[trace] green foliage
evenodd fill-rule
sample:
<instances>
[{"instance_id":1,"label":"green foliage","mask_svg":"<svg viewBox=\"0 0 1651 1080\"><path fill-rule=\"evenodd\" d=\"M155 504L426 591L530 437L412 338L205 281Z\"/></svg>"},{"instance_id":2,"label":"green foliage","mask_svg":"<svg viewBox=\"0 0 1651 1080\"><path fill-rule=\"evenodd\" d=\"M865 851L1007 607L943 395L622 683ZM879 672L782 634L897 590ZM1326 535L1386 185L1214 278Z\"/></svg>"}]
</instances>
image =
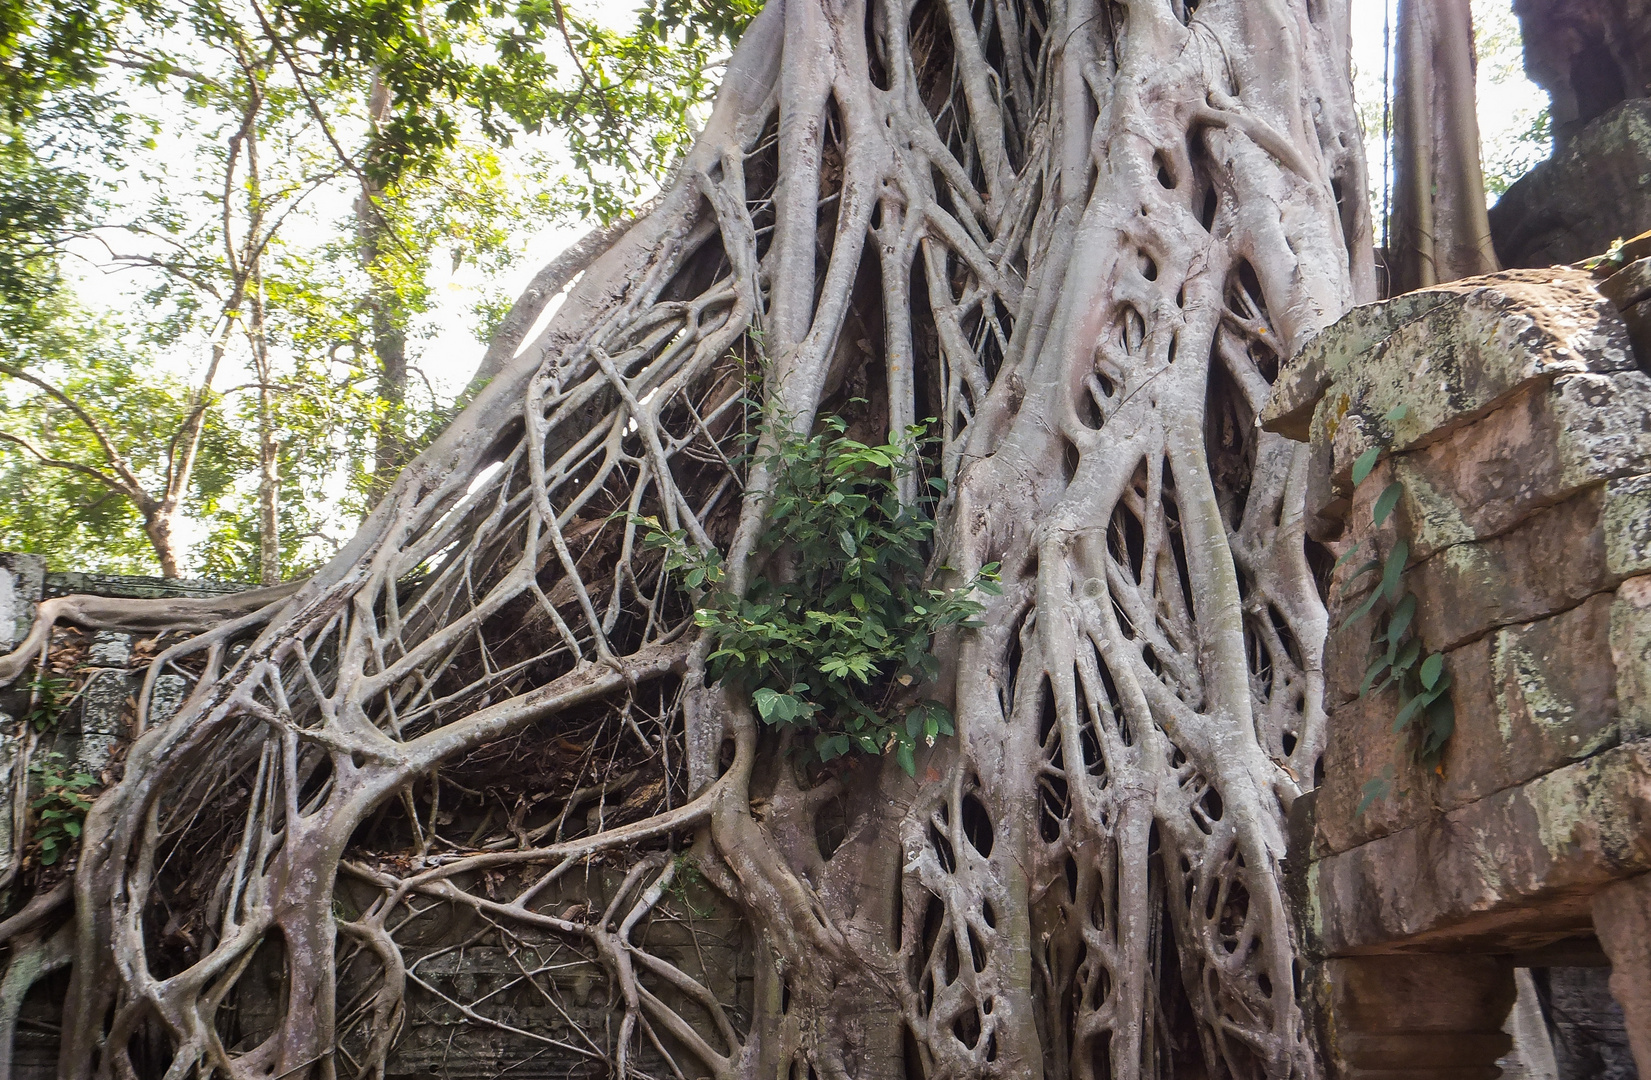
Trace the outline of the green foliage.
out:
<instances>
[{"instance_id":1,"label":"green foliage","mask_svg":"<svg viewBox=\"0 0 1651 1080\"><path fill-rule=\"evenodd\" d=\"M685 588L704 591L694 619L715 641L706 674L748 694L762 722L812 734L812 749L824 761L857 750L871 755L894 752L901 767L913 773L915 746L953 733L952 715L940 701L913 700L915 687L939 674L930 640L943 629L979 626L972 618L984 608L974 593L997 594L997 564L987 565L956 589L931 587L923 554L933 534L932 508L944 490L944 481L931 477L913 505L901 504L900 481L914 473L925 428L916 424L890 443L873 447L849 438L844 420L829 416L813 435L796 433L783 421L757 429L767 446L759 459L775 479L759 550L772 556L776 576L755 578L743 598L721 590L723 571L718 555L689 549L684 533L653 530L647 542L666 548L666 568L682 571Z\"/></svg>"},{"instance_id":2,"label":"green foliage","mask_svg":"<svg viewBox=\"0 0 1651 1080\"><path fill-rule=\"evenodd\" d=\"M88 313L67 294L60 293L41 302L43 315L0 335L0 364L53 378L107 433L113 446L141 475L154 476L164 468L164 444L154 437L154 428L180 421L187 408L188 384L153 368L149 348L105 319ZM56 566L116 573L154 574L158 567L135 506L85 470L43 467L33 455L13 445L0 445L0 548L48 555ZM107 471L107 459L95 436L63 402L23 382L7 379L0 390L0 432L27 439L50 458ZM126 422L141 415L145 424Z\"/></svg>"},{"instance_id":3,"label":"green foliage","mask_svg":"<svg viewBox=\"0 0 1651 1080\"><path fill-rule=\"evenodd\" d=\"M29 803L34 826L30 837L41 866L52 866L79 840L85 815L92 805L92 798L85 793L96 784L96 778L85 772L67 774L63 771L61 755L51 753L31 763L30 773L41 794Z\"/></svg>"},{"instance_id":4,"label":"green foliage","mask_svg":"<svg viewBox=\"0 0 1651 1080\"><path fill-rule=\"evenodd\" d=\"M611 220L686 147L695 130L692 112L715 91L716 58L728 49L757 9L752 0L724 0L702 5L671 3L645 10L635 31L619 32L559 0L452 0L442 5L415 0L279 0L272 7L272 28L290 47L315 51L328 77L345 81L370 71L390 93L386 118L375 126L365 162L368 173L381 183L438 172L446 153L460 144L466 124L474 120L489 139L507 145L519 135L553 129L563 135L579 178L564 191L572 208Z\"/></svg>"},{"instance_id":5,"label":"green foliage","mask_svg":"<svg viewBox=\"0 0 1651 1080\"><path fill-rule=\"evenodd\" d=\"M276 449L281 574L300 573L332 553L393 471L449 418L449 391L420 367L441 311L444 272L496 277L525 254L525 241L556 217L615 216L660 177L689 139L716 83L719 58L756 9L749 0L673 3L642 12L630 31L556 1L283 0L249 9L205 0L94 6L0 0L0 360L62 388L101 423L154 505L182 506L176 553L188 571L244 581L260 577L260 432L267 426ZM36 441L59 466L46 466L16 443L0 447L0 546L49 554L57 565L121 572L157 570L136 502L96 475L120 472L90 430L49 395L13 379L0 386L0 428ZM110 319L91 314L76 300L68 249L109 269ZM182 416L204 409L198 456L178 436ZM492 296L476 317L482 334L508 304Z\"/></svg>"},{"instance_id":6,"label":"green foliage","mask_svg":"<svg viewBox=\"0 0 1651 1080\"><path fill-rule=\"evenodd\" d=\"M43 673L36 675L21 686L29 692L31 705L23 720L38 732L44 732L55 728L58 720L73 698L71 680Z\"/></svg>"},{"instance_id":7,"label":"green foliage","mask_svg":"<svg viewBox=\"0 0 1651 1080\"><path fill-rule=\"evenodd\" d=\"M1418 598L1404 587L1404 575L1410 552L1409 542L1400 536L1383 559L1370 559L1348 574L1342 593L1344 597L1365 586L1372 590L1345 618L1338 630L1343 630L1372 612L1383 601L1387 605L1373 631L1371 645L1374 656L1361 683L1360 696L1377 695L1396 686L1401 705L1391 725L1394 734L1403 736L1418 762L1437 769L1445 746L1455 729L1455 713L1450 691L1452 680L1442 653L1426 653L1414 626ZM1392 514L1407 489L1396 479L1381 490L1372 507L1372 527L1381 527ZM1392 767L1365 785L1357 813L1362 814L1368 806L1391 791ZM1384 447L1372 446L1359 456L1352 469L1353 484L1362 484L1374 469ZM1401 404L1386 415L1389 423L1401 421L1409 410ZM1353 547L1338 560L1338 568L1356 556L1360 546ZM1372 588L1366 576L1379 572L1379 577Z\"/></svg>"}]
</instances>

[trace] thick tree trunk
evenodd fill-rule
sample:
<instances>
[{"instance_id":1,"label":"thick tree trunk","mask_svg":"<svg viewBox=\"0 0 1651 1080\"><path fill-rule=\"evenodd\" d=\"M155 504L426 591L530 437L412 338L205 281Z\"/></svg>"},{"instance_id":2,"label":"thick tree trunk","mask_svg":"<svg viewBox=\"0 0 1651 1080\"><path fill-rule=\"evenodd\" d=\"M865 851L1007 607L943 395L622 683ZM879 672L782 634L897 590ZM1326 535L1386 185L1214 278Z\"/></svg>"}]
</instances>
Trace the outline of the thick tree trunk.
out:
<instances>
[{"instance_id":1,"label":"thick tree trunk","mask_svg":"<svg viewBox=\"0 0 1651 1080\"><path fill-rule=\"evenodd\" d=\"M1355 302L1374 298L1370 223L1347 69L1346 5L1332 0L773 2L746 32L704 133L659 204L588 269L542 337L508 359L449 430L406 468L340 556L285 599L170 649L155 662L200 674L184 708L133 744L123 778L90 812L76 883L80 931L64 1039L63 1076L129 1075L133 1032L159 1022L176 1048L172 1074L380 1075L406 1009L414 907L474 913L515 949L570 944L602 966L615 1019L596 1051L622 1076L645 1054L660 1075L732 1077L1136 1077L1317 1075L1301 1021L1295 942L1280 883L1285 809L1313 776L1323 742L1323 608L1303 532L1303 451L1254 425L1280 360ZM645 519L724 555L729 589L784 572L783 553L759 549L773 478L762 452L739 458L751 424L809 429L823 411L879 434L934 416L939 437L920 467L948 484L932 564L946 581L1000 562L1004 586L973 627L940 641L941 678L912 692L950 702L958 733L921 749L910 777L888 756L809 763L799 734L759 723L743 693L703 681L708 652L680 583L642 543ZM757 973L750 1015L649 943L649 924L682 917L677 882L692 869L742 920ZM442 834L443 770L465 774L505 739L519 748L579 746L592 773L490 774L488 798L521 797L524 817L507 827L482 818L467 843ZM252 1050L223 1047L215 1018L262 940L279 931L292 986L277 1027ZM549 902L551 884L600 857L624 879L585 907ZM187 908L204 929L197 951L166 953L154 920ZM341 875L374 898L351 919L323 902ZM500 1024L486 995L443 1005L466 1024ZM368 821L401 820L411 848L376 847ZM523 971L538 993L559 1001L555 980Z\"/></svg>"},{"instance_id":2,"label":"thick tree trunk","mask_svg":"<svg viewBox=\"0 0 1651 1080\"><path fill-rule=\"evenodd\" d=\"M1389 292L1394 294L1499 269L1491 239L1481 164L1476 108L1475 57L1470 0L1399 0L1394 124L1395 186Z\"/></svg>"}]
</instances>

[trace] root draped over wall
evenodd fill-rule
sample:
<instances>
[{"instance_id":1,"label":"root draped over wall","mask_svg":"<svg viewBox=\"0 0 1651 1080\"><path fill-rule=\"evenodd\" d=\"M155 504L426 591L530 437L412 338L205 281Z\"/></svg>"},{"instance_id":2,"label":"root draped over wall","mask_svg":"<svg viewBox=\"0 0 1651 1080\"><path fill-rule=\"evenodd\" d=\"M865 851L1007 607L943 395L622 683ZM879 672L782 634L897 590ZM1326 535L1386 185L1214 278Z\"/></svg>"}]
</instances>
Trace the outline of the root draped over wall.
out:
<instances>
[{"instance_id":1,"label":"root draped over wall","mask_svg":"<svg viewBox=\"0 0 1651 1080\"><path fill-rule=\"evenodd\" d=\"M1345 0L774 0L745 34L705 130L659 202L588 268L545 333L508 361L441 438L405 470L346 550L308 582L170 646L150 670L186 673L193 689L177 715L144 731L89 816L74 884L73 972L64 1011L63 1076L140 1076L381 1077L416 993L437 993L409 957L408 927L438 908L467 912L521 956L561 947L602 969L615 1023L573 1048L602 1068L686 1077L1120 1077L1314 1076L1281 881L1284 812L1311 780L1324 739L1322 647L1327 622L1303 530L1304 450L1254 424L1283 356L1374 290L1364 170L1349 86ZM919 754L915 778L884 757L812 765L735 694L707 685L691 602L642 542L643 516L724 553L733 586L782 570L783 553L757 550L771 476L740 454L754 389L768 418L807 428L825 410L878 437L933 416L940 439L914 475L948 482L932 565L954 581L999 561L1005 587L974 628L942 642L943 678L923 692L951 703L959 732ZM756 955L751 1002L730 1002L647 943L650 923L670 916L689 874L725 896ZM492 748L558 744L578 759L562 788L520 791L467 837L447 834L443 810ZM254 1038L232 1038L222 1012L272 941L285 975L278 1018ZM603 911L545 903L596 859L620 874ZM485 999L444 1002L462 1021L524 1037ZM555 983L525 963L521 985L554 997Z\"/></svg>"}]
</instances>

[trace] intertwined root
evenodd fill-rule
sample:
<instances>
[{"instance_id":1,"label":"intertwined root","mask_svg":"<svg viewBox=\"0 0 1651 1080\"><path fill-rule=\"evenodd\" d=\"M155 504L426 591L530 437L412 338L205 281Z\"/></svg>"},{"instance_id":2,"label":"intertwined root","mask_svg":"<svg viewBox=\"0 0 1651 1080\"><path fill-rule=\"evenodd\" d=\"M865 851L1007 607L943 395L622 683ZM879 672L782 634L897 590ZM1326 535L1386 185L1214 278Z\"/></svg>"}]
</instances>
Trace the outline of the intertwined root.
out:
<instances>
[{"instance_id":1,"label":"intertwined root","mask_svg":"<svg viewBox=\"0 0 1651 1080\"><path fill-rule=\"evenodd\" d=\"M556 319L401 478L349 549L295 594L175 646L153 669L186 673L194 689L179 715L145 733L89 819L76 883L78 932L63 1044L68 1077L149 1071L159 1037L169 1075L378 1075L420 1009L603 1068L655 1076L1170 1076L1190 1056L1218 1077L1311 1075L1280 883L1282 809L1311 776L1322 744L1322 607L1302 534L1303 458L1253 423L1280 359L1368 288L1368 216L1345 68L1344 4L1327 0L927 0L914 4L777 0L748 30L708 126L657 209L588 270ZM705 686L690 601L641 541L644 517L726 555L732 585L783 572L785 553L756 550L770 477L743 450L754 390L769 417L805 427L824 409L877 436L934 416L941 439L927 465L950 485L934 562L964 575L1001 561L1005 586L977 629L940 644L959 733L920 755L913 779L883 760L811 767L736 694ZM284 981L262 1024L225 1018L252 973L275 968ZM487 987L463 989L459 953L485 947L505 966ZM554 1032L513 1025L508 1004L527 997L568 1018ZM722 980L706 953L750 958L750 987Z\"/></svg>"}]
</instances>

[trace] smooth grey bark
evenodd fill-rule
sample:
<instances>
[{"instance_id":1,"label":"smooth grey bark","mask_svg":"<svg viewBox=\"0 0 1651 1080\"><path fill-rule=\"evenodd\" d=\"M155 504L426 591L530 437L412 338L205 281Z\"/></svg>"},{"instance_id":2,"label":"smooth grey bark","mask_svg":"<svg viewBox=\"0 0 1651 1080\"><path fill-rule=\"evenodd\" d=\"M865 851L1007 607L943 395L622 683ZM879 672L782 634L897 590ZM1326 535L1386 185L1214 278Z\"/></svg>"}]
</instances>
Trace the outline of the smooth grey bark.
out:
<instances>
[{"instance_id":1,"label":"smooth grey bark","mask_svg":"<svg viewBox=\"0 0 1651 1080\"><path fill-rule=\"evenodd\" d=\"M1500 269L1492 243L1482 175L1476 107L1475 57L1470 0L1401 0L1398 11L1394 113L1395 185L1392 249L1389 253L1390 295Z\"/></svg>"}]
</instances>

